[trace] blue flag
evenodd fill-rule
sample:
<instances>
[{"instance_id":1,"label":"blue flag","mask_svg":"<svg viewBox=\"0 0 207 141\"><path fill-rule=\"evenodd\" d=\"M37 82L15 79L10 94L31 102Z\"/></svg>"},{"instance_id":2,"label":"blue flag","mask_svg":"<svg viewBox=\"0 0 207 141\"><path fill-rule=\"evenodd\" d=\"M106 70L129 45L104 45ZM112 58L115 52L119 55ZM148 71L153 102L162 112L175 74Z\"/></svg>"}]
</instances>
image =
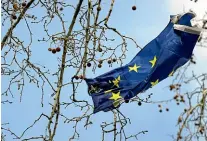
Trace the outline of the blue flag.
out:
<instances>
[{"instance_id":1,"label":"blue flag","mask_svg":"<svg viewBox=\"0 0 207 141\"><path fill-rule=\"evenodd\" d=\"M179 16L171 16L171 19L166 28L154 39L145 46L129 63L122 67L117 68L111 71L97 77L93 79L86 78L85 80L88 86L88 91L93 100L94 104L94 113L101 111L108 111L119 107L121 102L126 101L132 98L138 94L154 86L166 78L172 76L177 69L182 66L191 58L193 50L197 41L199 37L200 31L198 31L192 27L190 20L196 16L192 13L186 13Z\"/></svg>"}]
</instances>

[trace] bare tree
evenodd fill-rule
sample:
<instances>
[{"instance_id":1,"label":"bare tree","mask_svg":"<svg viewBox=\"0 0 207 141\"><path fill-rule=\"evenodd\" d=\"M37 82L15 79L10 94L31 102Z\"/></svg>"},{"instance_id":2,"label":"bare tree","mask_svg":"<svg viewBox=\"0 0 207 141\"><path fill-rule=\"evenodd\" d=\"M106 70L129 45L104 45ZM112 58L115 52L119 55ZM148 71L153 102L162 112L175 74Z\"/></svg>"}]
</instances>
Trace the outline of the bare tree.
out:
<instances>
[{"instance_id":1,"label":"bare tree","mask_svg":"<svg viewBox=\"0 0 207 141\"><path fill-rule=\"evenodd\" d=\"M19 135L15 133L8 127L10 123L1 123L2 135L1 133L2 140L6 140L6 135L12 134L13 138L26 141L28 140L41 139L47 141L53 141L57 132L57 128L60 128L59 123L72 124L74 130L73 134L68 140L76 139L81 135L78 131L77 127L80 123L84 123L84 126L87 130L93 123L90 118L93 114L93 105L87 101L78 97L79 93L77 92L86 75L86 70L91 67L94 73L97 69L102 68L103 62L107 62L111 66L115 63L122 65L123 61L126 57L127 46L127 42L133 42L136 48L140 48L136 41L118 31L114 25L110 25L109 22L115 4L115 0L111 0L108 9L103 9L101 5L105 2L101 0L88 1L79 0L75 2L53 0L31 0L27 2L23 0L22 1L12 0L2 0L1 15L2 13L2 28L6 31L1 43L2 56L1 73L2 77L8 80L7 88L2 90L2 104L13 104L12 97L19 97L20 102L23 100L24 90L30 83L36 86L36 88L41 90L41 106L44 107L45 90L50 88L52 103L49 103L51 109L50 114L44 113L40 114L38 118ZM191 64L196 64L192 56L191 61L177 72L175 79L169 87L172 91L175 91L175 95L172 99L165 101L155 101L151 100L151 94L141 99L139 95L131 100L131 102L137 102L139 106L142 103L149 103L153 104L158 103L160 108L162 103L170 102L176 99L177 103L184 102L188 105L178 119L178 134L174 136L175 140L185 139L186 140L191 140L196 137L198 139L203 138L207 139L207 118L205 113L207 112L206 101L206 85L207 73L198 75L193 73L191 78L185 78L185 72ZM112 122L104 122L99 126L102 130L102 140L105 140L105 134L113 134L113 140L127 140L133 138L138 139L139 134L144 134L148 132L147 130L139 131L133 135L127 135L125 132L125 126L132 123L129 119L117 109L112 111L114 117ZM32 50L37 42L48 45L48 51L54 54L62 54L57 59L57 70L51 70L46 66L33 61L33 55ZM47 120L46 132L39 136L24 137L28 131L32 129L42 119ZM200 85L191 92L179 93L182 88L182 84L191 83L189 82L194 81ZM29 41L23 40L20 33L16 33L15 31L21 23L25 23L28 33ZM74 107L82 113L79 116L67 117L61 109ZM67 100L61 101L62 89L66 87L71 87L70 96ZM43 38L37 40L33 30L33 26L38 26L40 30L43 30L45 34ZM51 32L55 22L61 24L61 30L57 32ZM65 11L68 10L73 11L71 19L67 19ZM206 37L202 37L198 44L205 47ZM69 81L65 76L67 71L73 72ZM112 47L108 44L113 42L118 39L120 40L116 46ZM206 21L203 21L203 28L206 28ZM39 10L45 13L37 14ZM112 33L113 39L108 35ZM21 95L15 94L17 90ZM136 11L136 6L131 8ZM197 100L195 104L194 100L195 96ZM101 11L104 14L101 16Z\"/></svg>"}]
</instances>

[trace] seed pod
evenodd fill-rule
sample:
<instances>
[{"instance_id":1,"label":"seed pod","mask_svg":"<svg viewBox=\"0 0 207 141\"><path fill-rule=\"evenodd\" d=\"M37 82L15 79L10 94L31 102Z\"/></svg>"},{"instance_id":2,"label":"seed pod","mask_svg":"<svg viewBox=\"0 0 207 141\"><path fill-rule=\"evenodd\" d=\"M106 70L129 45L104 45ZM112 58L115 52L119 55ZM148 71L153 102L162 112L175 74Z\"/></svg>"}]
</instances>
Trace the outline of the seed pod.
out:
<instances>
[{"instance_id":1,"label":"seed pod","mask_svg":"<svg viewBox=\"0 0 207 141\"><path fill-rule=\"evenodd\" d=\"M132 6L132 10L136 10L136 6Z\"/></svg>"},{"instance_id":2,"label":"seed pod","mask_svg":"<svg viewBox=\"0 0 207 141\"><path fill-rule=\"evenodd\" d=\"M99 63L102 64L103 62L103 60L99 60Z\"/></svg>"},{"instance_id":3,"label":"seed pod","mask_svg":"<svg viewBox=\"0 0 207 141\"><path fill-rule=\"evenodd\" d=\"M63 7L61 7L60 10L61 12L63 9Z\"/></svg>"},{"instance_id":4,"label":"seed pod","mask_svg":"<svg viewBox=\"0 0 207 141\"><path fill-rule=\"evenodd\" d=\"M88 65L86 66L91 67L91 63L90 62L86 64Z\"/></svg>"},{"instance_id":5,"label":"seed pod","mask_svg":"<svg viewBox=\"0 0 207 141\"><path fill-rule=\"evenodd\" d=\"M56 49L57 52L60 52L61 50L60 46L59 48L58 46Z\"/></svg>"},{"instance_id":6,"label":"seed pod","mask_svg":"<svg viewBox=\"0 0 207 141\"><path fill-rule=\"evenodd\" d=\"M80 79L84 79L84 76L82 75L79 76Z\"/></svg>"},{"instance_id":7,"label":"seed pod","mask_svg":"<svg viewBox=\"0 0 207 141\"><path fill-rule=\"evenodd\" d=\"M55 54L56 53L56 49L52 49L52 53Z\"/></svg>"},{"instance_id":8,"label":"seed pod","mask_svg":"<svg viewBox=\"0 0 207 141\"><path fill-rule=\"evenodd\" d=\"M24 8L26 6L26 2L23 2L22 5Z\"/></svg>"},{"instance_id":9,"label":"seed pod","mask_svg":"<svg viewBox=\"0 0 207 141\"><path fill-rule=\"evenodd\" d=\"M101 47L99 47L98 50L100 52L102 52L103 51Z\"/></svg>"},{"instance_id":10,"label":"seed pod","mask_svg":"<svg viewBox=\"0 0 207 141\"><path fill-rule=\"evenodd\" d=\"M140 106L143 104L139 101L138 104Z\"/></svg>"},{"instance_id":11,"label":"seed pod","mask_svg":"<svg viewBox=\"0 0 207 141\"><path fill-rule=\"evenodd\" d=\"M103 66L100 64L98 64L98 68L101 68Z\"/></svg>"},{"instance_id":12,"label":"seed pod","mask_svg":"<svg viewBox=\"0 0 207 141\"><path fill-rule=\"evenodd\" d=\"M101 7L99 5L97 8L97 11L101 11Z\"/></svg>"},{"instance_id":13,"label":"seed pod","mask_svg":"<svg viewBox=\"0 0 207 141\"><path fill-rule=\"evenodd\" d=\"M76 74L74 77L77 81L79 78Z\"/></svg>"},{"instance_id":14,"label":"seed pod","mask_svg":"<svg viewBox=\"0 0 207 141\"><path fill-rule=\"evenodd\" d=\"M13 21L14 20L18 19L17 18L17 17L14 13L12 16Z\"/></svg>"},{"instance_id":15,"label":"seed pod","mask_svg":"<svg viewBox=\"0 0 207 141\"><path fill-rule=\"evenodd\" d=\"M19 8L19 7L17 3L15 3L13 4L13 8L16 12Z\"/></svg>"}]
</instances>

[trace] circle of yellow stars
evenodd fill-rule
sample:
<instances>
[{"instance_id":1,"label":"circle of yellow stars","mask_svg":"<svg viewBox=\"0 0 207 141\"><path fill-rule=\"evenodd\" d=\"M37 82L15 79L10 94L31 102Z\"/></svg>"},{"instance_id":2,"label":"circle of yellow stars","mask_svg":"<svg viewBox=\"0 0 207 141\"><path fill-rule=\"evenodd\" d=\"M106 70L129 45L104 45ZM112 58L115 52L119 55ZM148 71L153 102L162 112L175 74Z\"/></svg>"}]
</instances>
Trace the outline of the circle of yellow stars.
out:
<instances>
[{"instance_id":1,"label":"circle of yellow stars","mask_svg":"<svg viewBox=\"0 0 207 141\"><path fill-rule=\"evenodd\" d=\"M109 90L104 92L107 93L108 93L112 92L112 96L108 99L114 100L114 103L113 103L116 108L120 103L119 102L120 98L121 100L122 98L120 94L120 91L116 93L111 91L113 91L113 89ZM134 66L130 66L128 67L129 71L130 72L134 71L134 72L138 73L140 67L141 69L141 66L140 66L135 63ZM109 83L113 83L113 85L117 87L118 89L119 85L120 80L121 82L121 78L119 75L118 77L111 81L109 81ZM149 61L150 64L151 62L151 67L152 69L155 65L157 61L157 57L155 55L152 60ZM152 87L159 83L159 79L156 80L149 83L151 83L151 87ZM169 76L173 76L174 72L174 69L168 76L171 77Z\"/></svg>"}]
</instances>

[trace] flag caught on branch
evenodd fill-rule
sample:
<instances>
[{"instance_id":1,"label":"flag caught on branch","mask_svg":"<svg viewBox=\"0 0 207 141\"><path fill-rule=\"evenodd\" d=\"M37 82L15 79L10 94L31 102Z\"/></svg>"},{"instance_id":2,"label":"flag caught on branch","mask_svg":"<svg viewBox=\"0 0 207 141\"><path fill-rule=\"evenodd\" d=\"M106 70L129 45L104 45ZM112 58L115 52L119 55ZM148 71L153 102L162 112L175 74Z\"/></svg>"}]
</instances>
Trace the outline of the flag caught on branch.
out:
<instances>
[{"instance_id":1,"label":"flag caught on branch","mask_svg":"<svg viewBox=\"0 0 207 141\"><path fill-rule=\"evenodd\" d=\"M106 112L119 107L122 102L129 100L138 94L154 86L166 78L172 76L177 69L182 66L191 58L193 50L198 39L201 31L191 26L190 20L196 16L192 13L187 13L177 16L171 16L171 20L163 31L154 39L145 46L129 63L122 67L117 68L111 71L97 77L93 79L86 78L85 80L88 86L88 91L93 100L94 104L94 113L101 111L105 111Z\"/></svg>"}]
</instances>

